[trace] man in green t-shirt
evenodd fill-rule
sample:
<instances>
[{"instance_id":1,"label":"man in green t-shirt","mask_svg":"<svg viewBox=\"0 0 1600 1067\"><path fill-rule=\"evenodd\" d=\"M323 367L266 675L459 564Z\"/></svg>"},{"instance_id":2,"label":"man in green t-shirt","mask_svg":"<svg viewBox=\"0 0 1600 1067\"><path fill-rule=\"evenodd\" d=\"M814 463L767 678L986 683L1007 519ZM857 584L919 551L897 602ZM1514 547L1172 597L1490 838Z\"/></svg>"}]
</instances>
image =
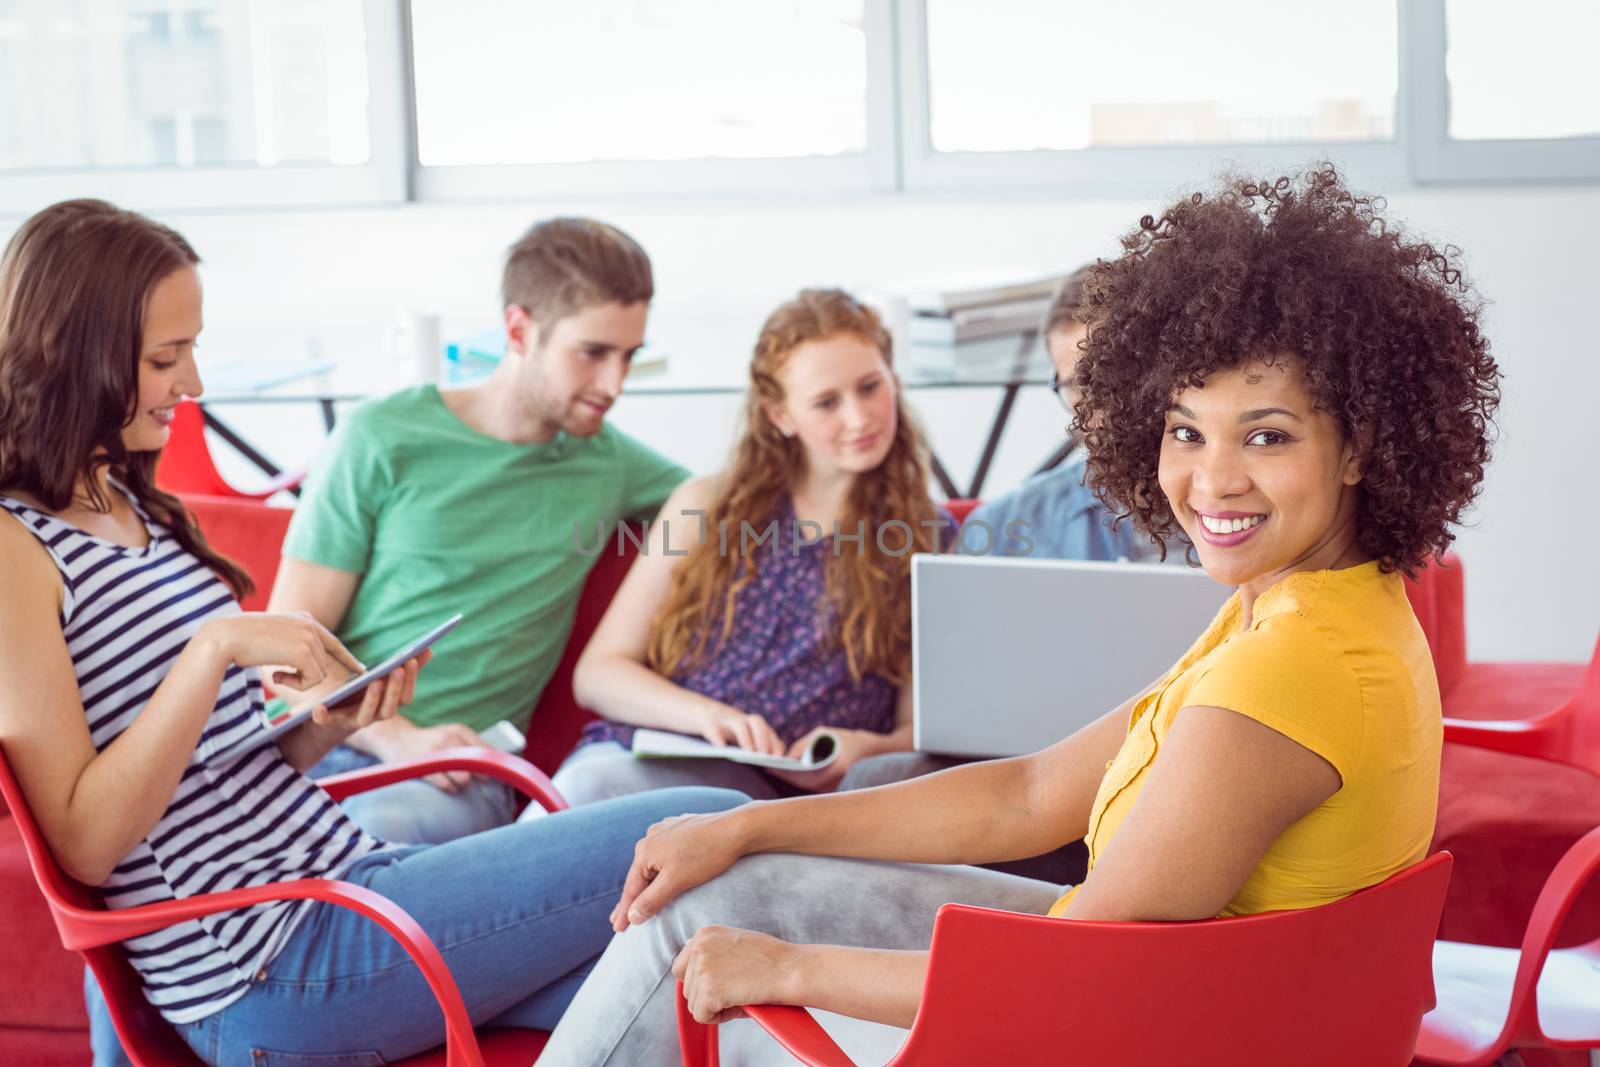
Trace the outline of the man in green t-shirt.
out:
<instances>
[{"instance_id":1,"label":"man in green t-shirt","mask_svg":"<svg viewBox=\"0 0 1600 1067\"><path fill-rule=\"evenodd\" d=\"M689 472L603 422L643 338L653 283L649 258L631 238L602 222L562 218L536 224L510 249L503 280L506 355L487 382L445 393L430 385L409 388L361 406L343 420L317 461L289 530L269 610L307 612L334 631L357 657L370 664L458 611L465 620L434 647L435 662L418 677L415 702L401 715L357 733L318 766L322 774L408 758L445 748L483 743L478 733L504 718L526 731L529 714L562 654L600 529L610 531L619 520L651 516ZM496 783L453 773L361 794L344 804L356 821L380 838L407 843L439 842L510 822L514 811L510 791Z\"/></svg>"}]
</instances>

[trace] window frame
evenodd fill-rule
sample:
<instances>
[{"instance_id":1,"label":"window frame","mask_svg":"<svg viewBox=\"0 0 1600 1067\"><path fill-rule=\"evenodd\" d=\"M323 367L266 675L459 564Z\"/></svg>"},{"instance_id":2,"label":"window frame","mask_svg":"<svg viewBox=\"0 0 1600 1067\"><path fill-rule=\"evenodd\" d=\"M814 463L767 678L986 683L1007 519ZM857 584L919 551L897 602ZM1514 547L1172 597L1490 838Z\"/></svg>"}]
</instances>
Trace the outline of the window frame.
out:
<instances>
[{"instance_id":1,"label":"window frame","mask_svg":"<svg viewBox=\"0 0 1600 1067\"><path fill-rule=\"evenodd\" d=\"M76 167L0 170L0 214L26 215L47 204L77 197L96 197L138 210L172 213L243 208L278 208L400 203L409 199L409 175L407 165L412 125L409 119L409 59L397 0L362 0L367 44L368 111L370 155L365 165L312 164Z\"/></svg>"},{"instance_id":2,"label":"window frame","mask_svg":"<svg viewBox=\"0 0 1600 1067\"><path fill-rule=\"evenodd\" d=\"M1162 190L1193 184L1197 177L1225 165L1277 171L1302 167L1309 158L1335 158L1344 169L1369 181L1403 181L1406 173L1404 81L1405 25L1400 25L1395 136L1388 142L1335 142L1267 143L1235 142L1201 145L1139 146L1100 146L1083 149L1004 152L938 152L931 144L931 94L928 50L926 0L897 0L903 112L901 151L907 191L951 191L985 187L1041 187L1083 193Z\"/></svg>"},{"instance_id":3,"label":"window frame","mask_svg":"<svg viewBox=\"0 0 1600 1067\"><path fill-rule=\"evenodd\" d=\"M1411 0L1402 3L1403 19L1409 21L1411 47L1402 51L1410 63L1408 92L1413 133L1409 140L1411 179L1420 185L1501 182L1600 180L1600 136L1506 140L1457 140L1449 137L1448 24L1445 0Z\"/></svg>"},{"instance_id":4,"label":"window frame","mask_svg":"<svg viewBox=\"0 0 1600 1067\"><path fill-rule=\"evenodd\" d=\"M0 215L21 216L51 201L92 195L147 211L170 212L661 195L972 194L992 190L1033 191L1054 196L1161 195L1226 166L1263 173L1295 169L1316 158L1331 158L1363 183L1398 189L1457 184L1600 180L1600 137L1504 141L1456 141L1448 138L1448 86L1446 78L1446 0L1396 0L1398 69L1395 134L1389 142L1230 143L1210 145L1108 147L1018 152L935 152L931 144L926 0L864 0L867 72L867 150L860 155L790 159L702 160L422 167L418 156L409 0L362 0L367 34L370 160L354 166L324 165L60 168L0 172Z\"/></svg>"}]
</instances>

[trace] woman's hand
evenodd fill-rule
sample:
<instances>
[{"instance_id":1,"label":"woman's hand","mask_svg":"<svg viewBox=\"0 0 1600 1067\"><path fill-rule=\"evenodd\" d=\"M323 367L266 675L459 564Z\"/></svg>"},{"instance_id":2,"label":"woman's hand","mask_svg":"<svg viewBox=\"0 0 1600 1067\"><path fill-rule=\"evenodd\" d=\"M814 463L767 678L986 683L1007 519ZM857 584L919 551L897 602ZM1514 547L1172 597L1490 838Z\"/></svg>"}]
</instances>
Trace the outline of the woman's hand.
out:
<instances>
[{"instance_id":1,"label":"woman's hand","mask_svg":"<svg viewBox=\"0 0 1600 1067\"><path fill-rule=\"evenodd\" d=\"M323 625L305 612L275 614L252 612L215 619L203 624L199 634L210 640L227 663L245 667L266 667L273 686L303 692L323 683L340 668L359 674L365 668Z\"/></svg>"},{"instance_id":2,"label":"woman's hand","mask_svg":"<svg viewBox=\"0 0 1600 1067\"><path fill-rule=\"evenodd\" d=\"M416 657L407 661L389 674L369 683L365 688L333 706L318 701L312 708L312 722L322 727L336 721L350 733L376 722L394 718L400 707L409 705L414 700L416 679L420 670L431 658L431 650L425 650Z\"/></svg>"},{"instance_id":3,"label":"woman's hand","mask_svg":"<svg viewBox=\"0 0 1600 1067\"><path fill-rule=\"evenodd\" d=\"M745 854L744 841L732 817L736 812L676 816L654 824L636 845L634 861L628 873L621 896L610 917L615 932L646 921L677 896L719 875Z\"/></svg>"},{"instance_id":4,"label":"woman's hand","mask_svg":"<svg viewBox=\"0 0 1600 1067\"><path fill-rule=\"evenodd\" d=\"M794 1003L788 987L803 948L765 934L713 924L700 929L685 945L674 961L673 974L684 983L685 998L695 1020L705 1024L718 1024L743 1016L742 1005Z\"/></svg>"},{"instance_id":5,"label":"woman's hand","mask_svg":"<svg viewBox=\"0 0 1600 1067\"><path fill-rule=\"evenodd\" d=\"M726 704L713 703L707 705L707 710L698 727L701 734L707 741L719 747L731 744L745 750L780 756L785 753L786 746L767 721L760 714L746 713Z\"/></svg>"},{"instance_id":6,"label":"woman's hand","mask_svg":"<svg viewBox=\"0 0 1600 1067\"><path fill-rule=\"evenodd\" d=\"M798 739L785 753L789 758L801 759L820 733L828 732L837 736L837 754L833 761L819 770L801 771L782 769L767 769L768 773L798 788L817 793L834 791L850 769L862 759L885 752L884 735L870 731L824 727L817 727Z\"/></svg>"},{"instance_id":7,"label":"woman's hand","mask_svg":"<svg viewBox=\"0 0 1600 1067\"><path fill-rule=\"evenodd\" d=\"M329 677L320 684L300 692L300 707L311 706L311 718L279 739L279 748L292 765L302 770L313 765L337 745L347 742L351 735L375 723L405 721L398 716L399 709L414 700L416 675L431 658L431 650L424 650L420 655L406 662L389 674L370 683L360 691L330 708L322 699L352 677L342 664L332 664Z\"/></svg>"}]
</instances>

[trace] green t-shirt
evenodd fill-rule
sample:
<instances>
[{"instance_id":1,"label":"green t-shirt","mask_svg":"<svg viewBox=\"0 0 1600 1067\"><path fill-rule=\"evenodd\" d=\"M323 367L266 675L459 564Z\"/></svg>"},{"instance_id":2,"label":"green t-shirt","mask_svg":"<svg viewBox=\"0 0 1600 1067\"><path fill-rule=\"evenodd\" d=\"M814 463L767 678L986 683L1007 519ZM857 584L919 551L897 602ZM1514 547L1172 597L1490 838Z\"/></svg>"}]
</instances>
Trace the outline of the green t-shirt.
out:
<instances>
[{"instance_id":1,"label":"green t-shirt","mask_svg":"<svg viewBox=\"0 0 1600 1067\"><path fill-rule=\"evenodd\" d=\"M363 405L341 421L311 474L285 540L284 555L363 576L337 635L362 662L374 663L457 611L465 616L461 625L434 646L434 660L420 675L408 717L422 726L459 721L479 731L505 718L525 729L532 707L554 671L568 638L580 589L596 556L601 528L610 537L618 520L651 516L689 472L609 425L590 439L561 434L547 443L513 444L474 431L446 408L435 386L411 388Z\"/></svg>"}]
</instances>

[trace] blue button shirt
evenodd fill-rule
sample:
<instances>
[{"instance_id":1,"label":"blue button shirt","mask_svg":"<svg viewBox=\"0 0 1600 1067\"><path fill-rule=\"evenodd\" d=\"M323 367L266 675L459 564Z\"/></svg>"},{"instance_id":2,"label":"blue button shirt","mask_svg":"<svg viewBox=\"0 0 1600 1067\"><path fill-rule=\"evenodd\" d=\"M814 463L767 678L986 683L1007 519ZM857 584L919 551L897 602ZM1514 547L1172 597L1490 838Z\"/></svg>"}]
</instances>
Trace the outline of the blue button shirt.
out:
<instances>
[{"instance_id":1,"label":"blue button shirt","mask_svg":"<svg viewBox=\"0 0 1600 1067\"><path fill-rule=\"evenodd\" d=\"M1001 555L1048 559L1114 561L1121 559L1139 560L1155 554L1149 539L1140 534L1129 519L1112 526L1112 514L1084 483L1086 457L1080 450L1057 468L1033 476L1015 490L975 508L966 521L957 551L977 555Z\"/></svg>"}]
</instances>

